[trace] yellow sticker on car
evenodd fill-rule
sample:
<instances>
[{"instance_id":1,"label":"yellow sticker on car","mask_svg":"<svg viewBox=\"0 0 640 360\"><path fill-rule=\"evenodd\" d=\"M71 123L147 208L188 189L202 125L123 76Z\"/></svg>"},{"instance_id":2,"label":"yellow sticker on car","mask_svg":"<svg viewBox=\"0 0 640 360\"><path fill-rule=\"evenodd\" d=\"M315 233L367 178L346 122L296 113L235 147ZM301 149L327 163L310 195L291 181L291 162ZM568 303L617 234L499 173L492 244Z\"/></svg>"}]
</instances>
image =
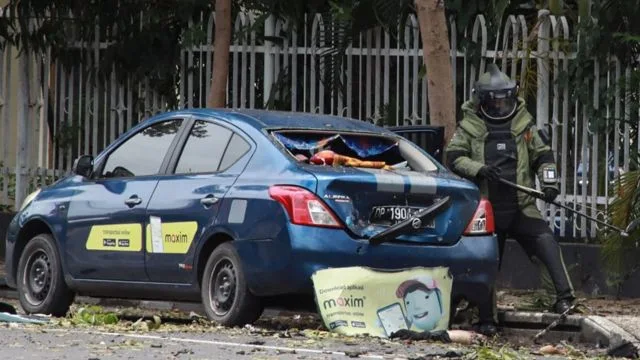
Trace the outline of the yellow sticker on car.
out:
<instances>
[{"instance_id":1,"label":"yellow sticker on car","mask_svg":"<svg viewBox=\"0 0 640 360\"><path fill-rule=\"evenodd\" d=\"M167 223L161 222L146 225L146 248L148 253L179 254L186 254L188 251L198 229L198 223L194 221L187 222L171 222ZM154 239L151 226L156 224L159 225L161 229L161 234L159 239Z\"/></svg>"},{"instance_id":2,"label":"yellow sticker on car","mask_svg":"<svg viewBox=\"0 0 640 360\"><path fill-rule=\"evenodd\" d=\"M142 250L142 226L138 223L122 224L98 225L92 226L86 242L86 249L94 251L125 251L136 252Z\"/></svg>"}]
</instances>

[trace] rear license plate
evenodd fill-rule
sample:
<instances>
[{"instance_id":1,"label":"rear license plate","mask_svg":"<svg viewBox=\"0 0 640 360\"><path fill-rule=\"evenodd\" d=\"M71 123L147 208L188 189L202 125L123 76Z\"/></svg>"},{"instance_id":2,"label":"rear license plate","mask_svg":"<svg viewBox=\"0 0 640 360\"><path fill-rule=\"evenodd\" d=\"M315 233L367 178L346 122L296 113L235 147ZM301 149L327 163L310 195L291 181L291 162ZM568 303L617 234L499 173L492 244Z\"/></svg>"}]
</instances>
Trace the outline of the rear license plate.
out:
<instances>
[{"instance_id":1,"label":"rear license plate","mask_svg":"<svg viewBox=\"0 0 640 360\"><path fill-rule=\"evenodd\" d=\"M424 209L419 207L397 206L377 206L373 207L370 219L372 223L391 226L410 218L419 210ZM435 228L435 220L431 219L430 221L422 225L423 228Z\"/></svg>"}]
</instances>

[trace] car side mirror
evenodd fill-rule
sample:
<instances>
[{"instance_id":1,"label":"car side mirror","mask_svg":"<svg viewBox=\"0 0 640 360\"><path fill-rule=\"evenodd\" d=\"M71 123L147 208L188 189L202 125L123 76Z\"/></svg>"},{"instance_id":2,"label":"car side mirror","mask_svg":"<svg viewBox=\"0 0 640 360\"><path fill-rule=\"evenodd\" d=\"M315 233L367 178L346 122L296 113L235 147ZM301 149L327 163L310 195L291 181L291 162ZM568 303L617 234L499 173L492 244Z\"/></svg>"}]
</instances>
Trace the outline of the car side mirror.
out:
<instances>
[{"instance_id":1,"label":"car side mirror","mask_svg":"<svg viewBox=\"0 0 640 360\"><path fill-rule=\"evenodd\" d=\"M89 155L84 155L77 158L74 162L73 169L73 173L85 177L89 177L93 170L93 157Z\"/></svg>"}]
</instances>

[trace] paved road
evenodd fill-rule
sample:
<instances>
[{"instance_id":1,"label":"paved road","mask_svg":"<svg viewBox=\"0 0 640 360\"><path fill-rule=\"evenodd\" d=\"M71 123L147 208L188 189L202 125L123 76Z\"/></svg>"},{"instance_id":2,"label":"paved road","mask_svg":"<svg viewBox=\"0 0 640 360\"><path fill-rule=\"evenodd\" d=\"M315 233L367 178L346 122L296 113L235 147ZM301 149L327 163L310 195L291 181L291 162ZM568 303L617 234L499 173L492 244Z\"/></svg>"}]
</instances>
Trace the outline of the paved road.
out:
<instances>
[{"instance_id":1,"label":"paved road","mask_svg":"<svg viewBox=\"0 0 640 360\"><path fill-rule=\"evenodd\" d=\"M461 345L424 342L407 343L402 341L363 337L355 338L342 337L325 331L317 314L298 314L267 311L255 325L243 328L227 328L216 326L188 310L170 310L166 311L127 307L102 307L102 312L116 313L120 319L116 325L95 326L76 323L78 319L55 319L44 325L33 325L0 323L0 360L13 359L196 359L346 359L354 357L365 359L397 359L458 358L476 351L487 351L488 347L466 347ZM495 341L491 341L492 354L483 354L492 357L496 356L506 342L511 347L521 349L515 358L538 358L530 353L540 347L526 341L530 336L502 336ZM162 323L158 329L141 329L135 325L140 317L148 319L155 315L162 317ZM74 304L70 314L74 313L85 304ZM0 298L0 300L17 305L16 300Z\"/></svg>"},{"instance_id":2,"label":"paved road","mask_svg":"<svg viewBox=\"0 0 640 360\"><path fill-rule=\"evenodd\" d=\"M141 333L73 328L52 328L36 326L12 326L0 325L0 358L5 359L191 359L346 359L357 356L363 359L390 359L399 358L406 359L428 356L458 357L467 351L459 347L440 344L416 344L408 345L398 342L389 342L371 339L344 340L326 339L318 341L305 337L279 338L233 333L226 330L201 333L193 332L164 332L160 331Z\"/></svg>"}]
</instances>

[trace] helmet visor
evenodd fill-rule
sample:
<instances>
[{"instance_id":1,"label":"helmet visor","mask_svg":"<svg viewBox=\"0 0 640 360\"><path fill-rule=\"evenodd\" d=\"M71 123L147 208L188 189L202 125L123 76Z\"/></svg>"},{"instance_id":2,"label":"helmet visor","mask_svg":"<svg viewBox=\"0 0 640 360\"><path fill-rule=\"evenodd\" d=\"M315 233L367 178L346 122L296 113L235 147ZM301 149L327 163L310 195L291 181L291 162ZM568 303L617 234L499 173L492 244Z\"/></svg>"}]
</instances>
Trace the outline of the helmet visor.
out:
<instances>
[{"instance_id":1,"label":"helmet visor","mask_svg":"<svg viewBox=\"0 0 640 360\"><path fill-rule=\"evenodd\" d=\"M493 96L488 96L482 103L482 110L486 116L492 119L504 119L510 117L515 111L517 103L517 99L513 96L509 96L503 93L504 94L496 94Z\"/></svg>"}]
</instances>

